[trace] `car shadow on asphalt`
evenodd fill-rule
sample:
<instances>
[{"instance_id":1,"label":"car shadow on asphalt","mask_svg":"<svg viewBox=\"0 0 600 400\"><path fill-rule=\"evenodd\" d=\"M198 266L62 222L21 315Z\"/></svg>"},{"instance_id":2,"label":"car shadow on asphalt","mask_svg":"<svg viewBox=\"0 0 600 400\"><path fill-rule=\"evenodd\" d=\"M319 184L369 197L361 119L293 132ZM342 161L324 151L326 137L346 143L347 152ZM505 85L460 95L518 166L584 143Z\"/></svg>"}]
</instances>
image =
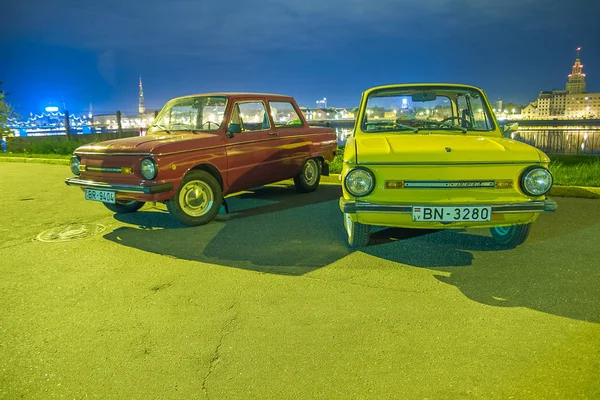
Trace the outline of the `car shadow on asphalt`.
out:
<instances>
[{"instance_id":1,"label":"car shadow on asphalt","mask_svg":"<svg viewBox=\"0 0 600 400\"><path fill-rule=\"evenodd\" d=\"M195 261L265 273L298 276L332 264L353 252L345 244L346 237L338 204L340 186L322 185L315 193L297 194L292 186L274 185L244 193L229 200L230 213L218 216L215 221L201 227L185 227L177 223L163 210L150 208L142 212L114 216L119 220L137 227L121 227L105 235L106 239L122 245L187 261ZM593 302L598 296L598 283L590 276L599 276L594 264L564 266L539 252L548 252L538 244L561 235L554 227L563 220L562 235L574 232L599 222L584 218L574 221L572 217L561 216L560 210L556 215L543 216L534 225L531 236L525 244L513 250L501 250L494 245L487 230L417 230L388 228L375 231L369 246L359 249L363 253L409 266L426 268L445 273L433 275L440 281L456 287L468 298L487 305L505 307L526 307L548 313L591 322L600 322L600 308ZM597 203L582 203L579 207L591 208L586 216ZM534 260L544 257L545 261L542 268ZM361 270L370 266L357 265Z\"/></svg>"},{"instance_id":2,"label":"car shadow on asphalt","mask_svg":"<svg viewBox=\"0 0 600 400\"><path fill-rule=\"evenodd\" d=\"M106 239L131 247L184 260L196 261L269 273L289 275L301 275L323 267L339 260L352 252L347 246L342 216L338 206L338 200L341 194L340 185L321 185L317 191L309 194L298 194L291 185L277 184L245 192L228 199L230 213L218 215L212 223L198 227L185 227L177 222L162 208L150 207L141 212L130 214L116 214L115 219L138 227L121 227L105 235ZM454 267L471 265L473 257L469 250L483 249L490 244L484 237L474 245L467 246L437 245L435 239L429 240L423 238L441 234L434 230L384 229L373 233L371 245L360 250L366 253L400 263L418 267Z\"/></svg>"},{"instance_id":3,"label":"car shadow on asphalt","mask_svg":"<svg viewBox=\"0 0 600 400\"><path fill-rule=\"evenodd\" d=\"M431 241L437 246L447 246L475 252L477 259L470 268L449 268L441 266L433 269L445 273L434 276L440 281L456 287L469 299L486 305L498 307L523 307L550 314L593 323L600 323L600 269L598 265L600 253L590 237L597 237L600 227L599 201L586 199L558 199L559 207L556 213L542 215L533 225L531 234L524 244L512 250L494 249L493 245L485 252L486 242L490 238L465 232L454 234L443 232L423 240ZM568 201L569 207L561 206Z\"/></svg>"}]
</instances>

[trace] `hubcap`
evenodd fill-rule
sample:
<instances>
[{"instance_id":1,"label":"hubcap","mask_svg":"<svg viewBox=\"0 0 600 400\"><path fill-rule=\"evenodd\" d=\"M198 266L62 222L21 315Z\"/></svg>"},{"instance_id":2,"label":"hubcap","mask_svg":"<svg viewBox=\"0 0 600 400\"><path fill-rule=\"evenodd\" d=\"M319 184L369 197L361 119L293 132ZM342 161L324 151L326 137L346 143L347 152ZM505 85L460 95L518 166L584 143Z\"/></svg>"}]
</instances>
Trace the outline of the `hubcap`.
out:
<instances>
[{"instance_id":1,"label":"hubcap","mask_svg":"<svg viewBox=\"0 0 600 400\"><path fill-rule=\"evenodd\" d=\"M206 214L211 208L214 202L214 194L210 186L204 181L198 180L187 182L181 190L179 197L179 203L183 211L190 216L197 217Z\"/></svg>"},{"instance_id":2,"label":"hubcap","mask_svg":"<svg viewBox=\"0 0 600 400\"><path fill-rule=\"evenodd\" d=\"M315 161L311 159L306 162L305 166L304 171L303 170L305 180L308 185L311 186L316 182L318 175L318 167L316 161Z\"/></svg>"},{"instance_id":3,"label":"hubcap","mask_svg":"<svg viewBox=\"0 0 600 400\"><path fill-rule=\"evenodd\" d=\"M495 227L493 228L495 232L499 235L504 236L508 234L511 228L512 227L507 226L504 226L500 227Z\"/></svg>"},{"instance_id":4,"label":"hubcap","mask_svg":"<svg viewBox=\"0 0 600 400\"><path fill-rule=\"evenodd\" d=\"M124 206L128 206L132 205L137 202L133 200L130 201L116 200L116 204L122 205Z\"/></svg>"}]
</instances>

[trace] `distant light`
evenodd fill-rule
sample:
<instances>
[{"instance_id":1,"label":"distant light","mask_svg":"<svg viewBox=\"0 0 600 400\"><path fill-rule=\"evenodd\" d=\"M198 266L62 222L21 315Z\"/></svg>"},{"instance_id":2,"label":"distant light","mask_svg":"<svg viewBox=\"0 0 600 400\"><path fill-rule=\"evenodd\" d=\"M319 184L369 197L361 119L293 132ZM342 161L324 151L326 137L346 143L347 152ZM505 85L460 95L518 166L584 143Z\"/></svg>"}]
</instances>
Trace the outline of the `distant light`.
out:
<instances>
[{"instance_id":1,"label":"distant light","mask_svg":"<svg viewBox=\"0 0 600 400\"><path fill-rule=\"evenodd\" d=\"M45 108L45 111L48 112L56 112L60 109L56 106L49 106Z\"/></svg>"}]
</instances>

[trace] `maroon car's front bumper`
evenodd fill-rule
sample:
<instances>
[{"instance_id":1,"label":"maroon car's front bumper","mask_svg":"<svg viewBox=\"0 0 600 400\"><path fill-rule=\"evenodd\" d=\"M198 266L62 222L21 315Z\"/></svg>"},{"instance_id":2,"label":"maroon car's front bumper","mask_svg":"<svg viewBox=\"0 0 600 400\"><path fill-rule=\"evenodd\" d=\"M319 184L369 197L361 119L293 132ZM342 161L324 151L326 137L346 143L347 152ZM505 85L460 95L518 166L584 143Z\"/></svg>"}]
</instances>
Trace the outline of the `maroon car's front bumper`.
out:
<instances>
[{"instance_id":1,"label":"maroon car's front bumper","mask_svg":"<svg viewBox=\"0 0 600 400\"><path fill-rule=\"evenodd\" d=\"M83 180L75 177L65 179L65 183L70 186L78 186L84 188L105 190L109 190L117 192L134 193L153 194L167 192L173 190L173 183L169 183L149 185L134 185L112 184L101 182Z\"/></svg>"}]
</instances>

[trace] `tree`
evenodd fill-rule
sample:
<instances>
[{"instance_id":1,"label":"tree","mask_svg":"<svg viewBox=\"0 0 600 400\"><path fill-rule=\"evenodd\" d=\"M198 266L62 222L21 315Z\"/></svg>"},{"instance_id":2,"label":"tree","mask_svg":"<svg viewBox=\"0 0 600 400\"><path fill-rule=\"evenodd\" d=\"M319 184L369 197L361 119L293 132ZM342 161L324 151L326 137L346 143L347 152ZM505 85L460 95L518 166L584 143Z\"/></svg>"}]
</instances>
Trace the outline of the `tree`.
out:
<instances>
[{"instance_id":1,"label":"tree","mask_svg":"<svg viewBox=\"0 0 600 400\"><path fill-rule=\"evenodd\" d=\"M12 135L12 131L7 127L8 123L8 119L18 118L18 115L14 111L10 105L6 102L5 97L6 95L3 90L0 90L0 136L7 136ZM2 83L0 80L0 86Z\"/></svg>"}]
</instances>

